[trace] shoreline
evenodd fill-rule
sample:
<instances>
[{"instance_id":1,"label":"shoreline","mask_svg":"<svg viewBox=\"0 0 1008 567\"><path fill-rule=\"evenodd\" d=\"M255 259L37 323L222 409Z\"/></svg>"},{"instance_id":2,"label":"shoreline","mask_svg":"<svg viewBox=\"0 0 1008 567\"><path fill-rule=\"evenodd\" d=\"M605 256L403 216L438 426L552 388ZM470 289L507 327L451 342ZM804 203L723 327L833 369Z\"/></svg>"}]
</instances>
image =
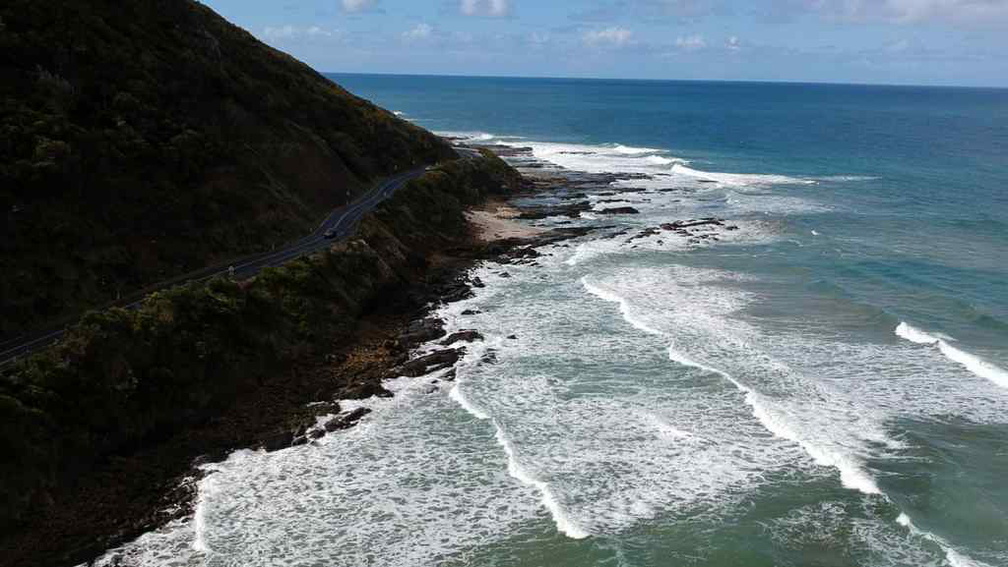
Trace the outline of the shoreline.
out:
<instances>
[{"instance_id":1,"label":"shoreline","mask_svg":"<svg viewBox=\"0 0 1008 567\"><path fill-rule=\"evenodd\" d=\"M185 428L166 438L154 440L130 454L111 456L96 468L49 497L61 506L50 507L50 514L34 519L27 527L0 539L1 565L77 565L91 561L145 533L193 513L197 482L203 474L199 466L225 459L233 451L243 449L280 450L312 441L311 435L332 434L356 424L363 415L341 414L337 400L392 396L382 385L383 380L409 366L411 351L421 343L444 336L440 325L427 317L440 305L464 299L472 294L467 274L479 261L509 262L508 255L519 248L531 250L542 239L569 238L577 234L554 235L512 220L521 212L500 198L490 197L482 204L466 208L468 234L445 249L431 253L421 277L394 291L394 300L376 305L357 320L352 339L329 350L294 359L289 369L262 381L255 390L241 393L225 411L196 426ZM322 433L310 431L318 415L340 414Z\"/></svg>"}]
</instances>

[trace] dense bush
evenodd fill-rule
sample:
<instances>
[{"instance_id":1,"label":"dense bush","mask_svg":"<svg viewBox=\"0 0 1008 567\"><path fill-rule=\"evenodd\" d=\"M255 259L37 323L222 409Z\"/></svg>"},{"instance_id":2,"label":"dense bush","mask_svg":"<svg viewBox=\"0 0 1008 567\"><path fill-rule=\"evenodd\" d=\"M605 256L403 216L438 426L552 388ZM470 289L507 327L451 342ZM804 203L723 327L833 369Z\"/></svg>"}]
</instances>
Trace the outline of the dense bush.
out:
<instances>
[{"instance_id":1,"label":"dense bush","mask_svg":"<svg viewBox=\"0 0 1008 567\"><path fill-rule=\"evenodd\" d=\"M0 218L4 219L0 242L0 336L9 336L45 322L83 311L149 284L245 252L258 251L300 235L316 225L321 214L380 177L418 163L430 163L454 155L442 140L351 94L294 59L267 46L192 0L7 0L0 4Z\"/></svg>"}]
</instances>

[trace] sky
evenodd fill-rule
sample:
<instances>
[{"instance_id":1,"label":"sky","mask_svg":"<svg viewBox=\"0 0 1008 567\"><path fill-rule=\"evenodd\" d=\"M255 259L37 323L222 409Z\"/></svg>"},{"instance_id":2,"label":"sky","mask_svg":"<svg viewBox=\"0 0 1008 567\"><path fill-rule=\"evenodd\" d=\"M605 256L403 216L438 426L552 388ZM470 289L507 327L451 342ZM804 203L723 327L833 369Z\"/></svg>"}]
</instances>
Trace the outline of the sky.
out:
<instances>
[{"instance_id":1,"label":"sky","mask_svg":"<svg viewBox=\"0 0 1008 567\"><path fill-rule=\"evenodd\" d=\"M208 6L270 45L287 52L323 72L711 80L739 80L985 86L1008 87L1008 0L390 0L203 0Z\"/></svg>"}]
</instances>

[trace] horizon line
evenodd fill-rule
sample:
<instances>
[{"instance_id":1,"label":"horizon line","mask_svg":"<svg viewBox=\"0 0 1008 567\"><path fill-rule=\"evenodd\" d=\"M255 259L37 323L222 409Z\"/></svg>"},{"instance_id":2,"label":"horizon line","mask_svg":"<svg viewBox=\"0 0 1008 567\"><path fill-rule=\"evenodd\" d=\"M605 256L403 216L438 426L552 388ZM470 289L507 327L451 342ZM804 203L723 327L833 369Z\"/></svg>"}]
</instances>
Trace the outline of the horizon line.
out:
<instances>
[{"instance_id":1,"label":"horizon line","mask_svg":"<svg viewBox=\"0 0 1008 567\"><path fill-rule=\"evenodd\" d=\"M451 78L519 79L603 81L649 82L662 83L720 83L743 84L842 86L881 87L950 89L983 90L1008 90L1008 86L939 84L895 83L869 83L799 80L730 79L654 78L608 77L533 75L460 74L446 73L366 72L362 71L318 71L323 75L348 75L406 77Z\"/></svg>"}]
</instances>

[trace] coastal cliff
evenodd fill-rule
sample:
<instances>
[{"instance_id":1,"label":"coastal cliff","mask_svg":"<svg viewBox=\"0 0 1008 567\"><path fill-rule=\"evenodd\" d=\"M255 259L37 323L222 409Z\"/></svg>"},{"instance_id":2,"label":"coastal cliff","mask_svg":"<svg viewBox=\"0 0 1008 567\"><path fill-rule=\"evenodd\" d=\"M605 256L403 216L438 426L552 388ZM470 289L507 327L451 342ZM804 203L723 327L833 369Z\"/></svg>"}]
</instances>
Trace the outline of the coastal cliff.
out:
<instances>
[{"instance_id":1,"label":"coastal cliff","mask_svg":"<svg viewBox=\"0 0 1008 567\"><path fill-rule=\"evenodd\" d=\"M512 193L524 183L518 173L488 152L462 160L444 140L356 96L191 0L39 2L12 0L0 8L0 213L5 219L0 246L0 336L10 337L58 322L69 327L59 343L0 370L0 565L73 564L160 522L161 492L191 469L193 459L255 444L324 390L362 397L381 392L380 378L354 382L326 374L327 366L366 340L366 317L406 318L430 300L430 287L452 278L466 262L445 266L444 251L472 246L465 209L492 195ZM245 279L220 278L158 291L131 308L101 307L132 292L242 254L269 250L312 231L329 211L360 196L378 180L423 164L439 164L408 183L361 220L354 234L323 251Z\"/></svg>"},{"instance_id":2,"label":"coastal cliff","mask_svg":"<svg viewBox=\"0 0 1008 567\"><path fill-rule=\"evenodd\" d=\"M264 44L203 5L190 0L144 0L124 3L105 0L54 1L12 0L0 5L0 215L3 219L0 241L0 337L8 338L49 323L66 320L149 285L241 254L267 251L312 230L329 210L356 197L377 179L422 164L456 158L445 141L348 92L295 59Z\"/></svg>"},{"instance_id":3,"label":"coastal cliff","mask_svg":"<svg viewBox=\"0 0 1008 567\"><path fill-rule=\"evenodd\" d=\"M508 195L522 186L521 177L501 160L486 152L483 157L449 162L412 181L363 219L355 235L323 252L264 272L247 282L219 278L204 284L183 286L149 296L136 310L114 309L87 314L57 347L30 357L5 372L0 383L0 450L7 457L0 466L2 517L7 536L0 544L14 565L41 558L57 562L81 558L118 538L114 535L81 531L82 542L61 541L55 546L47 529L54 515L66 519L63 507L89 497L89 474L197 427L206 427L240 401L247 401L261 389L281 392L305 403L313 398L290 373L292 368L324 362L329 354L358 341L356 333L360 316L376 310L411 313L429 298L416 292L435 276L442 251L472 245L465 209L493 195ZM354 393L364 397L381 391L377 382ZM177 471L189 467L185 460L167 467ZM190 446L207 452L223 448L195 444ZM32 551L19 559L14 549ZM344 387L337 379L322 382ZM253 403L254 411L270 411ZM51 549L36 544L49 541Z\"/></svg>"}]
</instances>

